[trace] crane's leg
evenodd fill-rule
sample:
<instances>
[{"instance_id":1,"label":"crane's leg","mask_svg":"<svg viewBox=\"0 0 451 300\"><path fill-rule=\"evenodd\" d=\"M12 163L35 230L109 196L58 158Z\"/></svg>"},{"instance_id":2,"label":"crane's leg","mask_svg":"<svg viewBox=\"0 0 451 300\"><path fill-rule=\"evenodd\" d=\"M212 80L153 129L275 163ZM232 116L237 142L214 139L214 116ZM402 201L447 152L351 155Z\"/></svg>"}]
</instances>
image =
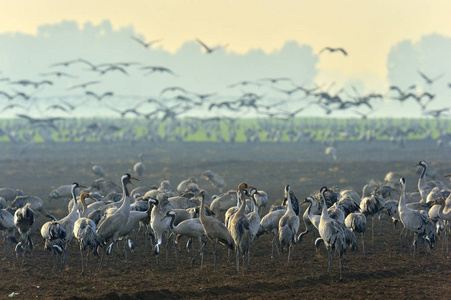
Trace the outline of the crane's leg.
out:
<instances>
[{"instance_id":1,"label":"crane's leg","mask_svg":"<svg viewBox=\"0 0 451 300\"><path fill-rule=\"evenodd\" d=\"M365 256L366 254L365 249L365 245L364 238L365 236L363 231L361 234L362 243L363 255Z\"/></svg>"},{"instance_id":2,"label":"crane's leg","mask_svg":"<svg viewBox=\"0 0 451 300\"><path fill-rule=\"evenodd\" d=\"M107 247L106 249L104 246L103 251L100 261L98 270L101 271L102 264L104 259L105 253L106 255Z\"/></svg>"},{"instance_id":3,"label":"crane's leg","mask_svg":"<svg viewBox=\"0 0 451 300\"><path fill-rule=\"evenodd\" d=\"M372 217L372 241L374 247L374 226L375 228L374 214Z\"/></svg>"},{"instance_id":4,"label":"crane's leg","mask_svg":"<svg viewBox=\"0 0 451 300\"><path fill-rule=\"evenodd\" d=\"M112 246L112 253L113 259L114 267L115 271L117 266L116 263L116 241L113 241Z\"/></svg>"},{"instance_id":5,"label":"crane's leg","mask_svg":"<svg viewBox=\"0 0 451 300\"><path fill-rule=\"evenodd\" d=\"M416 248L417 248L418 235L415 232L414 234L413 249L413 260L415 261Z\"/></svg>"},{"instance_id":6,"label":"crane's leg","mask_svg":"<svg viewBox=\"0 0 451 300\"><path fill-rule=\"evenodd\" d=\"M31 253L33 249L34 248L34 244L32 240L31 239L30 235L28 235L27 238Z\"/></svg>"},{"instance_id":7,"label":"crane's leg","mask_svg":"<svg viewBox=\"0 0 451 300\"><path fill-rule=\"evenodd\" d=\"M187 242L186 247L189 253L191 251L193 242L193 238L189 238Z\"/></svg>"},{"instance_id":8,"label":"crane's leg","mask_svg":"<svg viewBox=\"0 0 451 300\"><path fill-rule=\"evenodd\" d=\"M281 256L279 248L277 236L275 235L274 234L273 245L274 245L278 255L279 259L280 260L281 260Z\"/></svg>"},{"instance_id":9,"label":"crane's leg","mask_svg":"<svg viewBox=\"0 0 451 300\"><path fill-rule=\"evenodd\" d=\"M382 235L382 220L383 216L382 214L378 214L379 226L379 235Z\"/></svg>"},{"instance_id":10,"label":"crane's leg","mask_svg":"<svg viewBox=\"0 0 451 300\"><path fill-rule=\"evenodd\" d=\"M54 266L54 271L57 272L57 268L56 255L55 251L52 247L52 255Z\"/></svg>"},{"instance_id":11,"label":"crane's leg","mask_svg":"<svg viewBox=\"0 0 451 300\"><path fill-rule=\"evenodd\" d=\"M272 246L271 259L275 258L274 257L274 252L275 238L276 238L275 235L272 241Z\"/></svg>"},{"instance_id":12,"label":"crane's leg","mask_svg":"<svg viewBox=\"0 0 451 300\"><path fill-rule=\"evenodd\" d=\"M194 256L191 260L191 264L193 265L195 261L195 259L200 252L201 254L201 267L202 269L203 261L204 248L206 244L206 242L203 242L203 245L201 247ZM200 241L202 243L201 239ZM198 238L200 239L202 238Z\"/></svg>"},{"instance_id":13,"label":"crane's leg","mask_svg":"<svg viewBox=\"0 0 451 300\"><path fill-rule=\"evenodd\" d=\"M169 245L171 240L171 236L173 235L169 235L169 237L166 233L166 265L168 265L169 257Z\"/></svg>"},{"instance_id":14,"label":"crane's leg","mask_svg":"<svg viewBox=\"0 0 451 300\"><path fill-rule=\"evenodd\" d=\"M329 259L328 266L328 270L330 276L331 270L331 265L333 253L333 250L332 249L328 249L328 261Z\"/></svg>"},{"instance_id":15,"label":"crane's leg","mask_svg":"<svg viewBox=\"0 0 451 300\"><path fill-rule=\"evenodd\" d=\"M406 228L404 227L401 232L400 235L400 246L402 252L403 242L403 234Z\"/></svg>"},{"instance_id":16,"label":"crane's leg","mask_svg":"<svg viewBox=\"0 0 451 300\"><path fill-rule=\"evenodd\" d=\"M214 248L214 270L216 273L216 269L217 255L217 244L216 240L213 244Z\"/></svg>"},{"instance_id":17,"label":"crane's leg","mask_svg":"<svg viewBox=\"0 0 451 300\"><path fill-rule=\"evenodd\" d=\"M339 266L340 278L339 278L341 281L342 277L342 256L340 253L339 258Z\"/></svg>"},{"instance_id":18,"label":"crane's leg","mask_svg":"<svg viewBox=\"0 0 451 300\"><path fill-rule=\"evenodd\" d=\"M83 247L81 242L80 244L80 249L81 259L82 275L84 275L84 262Z\"/></svg>"},{"instance_id":19,"label":"crane's leg","mask_svg":"<svg viewBox=\"0 0 451 300\"><path fill-rule=\"evenodd\" d=\"M290 246L288 246L288 265L290 263L291 249L292 251L293 245L290 241Z\"/></svg>"},{"instance_id":20,"label":"crane's leg","mask_svg":"<svg viewBox=\"0 0 451 300\"><path fill-rule=\"evenodd\" d=\"M239 271L240 257L240 252L238 248L238 246L235 250L236 254L236 263L237 271L237 275L239 275Z\"/></svg>"},{"instance_id":21,"label":"crane's leg","mask_svg":"<svg viewBox=\"0 0 451 300\"><path fill-rule=\"evenodd\" d=\"M89 263L90 251L87 251L86 258L86 269L90 268L89 267Z\"/></svg>"},{"instance_id":22,"label":"crane's leg","mask_svg":"<svg viewBox=\"0 0 451 300\"><path fill-rule=\"evenodd\" d=\"M201 248L201 266L200 266L202 270L204 258L204 247L206 244L206 242L204 242L203 246Z\"/></svg>"},{"instance_id":23,"label":"crane's leg","mask_svg":"<svg viewBox=\"0 0 451 300\"><path fill-rule=\"evenodd\" d=\"M251 267L250 266L250 258L251 254L252 242L251 243L248 250L247 257L248 257L247 262L247 268ZM244 263L243 261L243 265L244 267Z\"/></svg>"},{"instance_id":24,"label":"crane's leg","mask_svg":"<svg viewBox=\"0 0 451 300\"><path fill-rule=\"evenodd\" d=\"M127 239L125 239L126 242L124 244L124 255L126 260L126 264L127 268L129 266L128 262L127 247Z\"/></svg>"}]
</instances>

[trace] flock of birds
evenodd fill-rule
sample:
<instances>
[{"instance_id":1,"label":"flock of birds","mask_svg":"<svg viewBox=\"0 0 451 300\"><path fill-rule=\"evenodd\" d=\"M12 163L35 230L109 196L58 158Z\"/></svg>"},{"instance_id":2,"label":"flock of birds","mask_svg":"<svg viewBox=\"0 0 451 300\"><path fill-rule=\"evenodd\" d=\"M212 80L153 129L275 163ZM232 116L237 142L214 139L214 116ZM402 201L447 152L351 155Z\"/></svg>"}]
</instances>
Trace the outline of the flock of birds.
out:
<instances>
[{"instance_id":1,"label":"flock of birds","mask_svg":"<svg viewBox=\"0 0 451 300\"><path fill-rule=\"evenodd\" d=\"M420 139L434 143L438 146L451 146L450 124L447 118L439 121L431 120L406 119L402 120L369 120L303 119L289 121L264 119L252 122L230 119L211 118L207 119L190 118L161 121L157 120L140 121L131 119L95 120L86 120L82 121L75 119L54 120L29 118L25 120L13 120L3 121L3 125L0 129L0 141L14 143L19 147L18 155L23 156L31 152L36 143L41 141L46 143L65 142L89 142L94 141L109 144L117 142L123 142L136 145L141 143L199 141L213 141L226 143L243 142L253 143L266 142L323 143L327 154L337 159L335 151L336 141L360 141L371 143L376 140L390 140L395 146L404 147L407 140L412 139Z\"/></svg>"},{"instance_id":2,"label":"flock of birds","mask_svg":"<svg viewBox=\"0 0 451 300\"><path fill-rule=\"evenodd\" d=\"M117 74L127 79L141 81L152 75L169 76L173 78L179 78L178 72L161 65L150 65L135 61L97 63L81 57L51 64L48 69L38 72L39 79L14 79L5 75L0 78L0 102L5 103L0 110L0 114L13 113L16 118L26 119L31 122L44 121L52 122L56 120L77 117L91 108L96 110L100 108L119 118L129 118L171 120L195 116L201 119L208 119L201 115L239 118L250 113L258 118L268 119L290 120L299 116L306 116L309 108L315 106L320 108L326 116L345 111L351 116L364 119L378 110L378 105L384 100L400 102L413 101L421 107L422 115L438 118L449 117L451 107L429 108L439 96L433 92L432 86L443 77L443 73L435 77L418 70L418 75L425 84L414 84L406 88L394 85L390 86L388 90L381 93L364 93L353 86L349 88L335 87L335 83L306 86L297 84L293 78L276 76L249 80L243 80L228 84L224 87L225 91L197 92L183 86L165 86L158 95L123 95L114 90L104 90L104 86L114 86L107 78L109 74ZM215 51L225 48L227 45L213 47L196 38L206 55L212 55ZM337 52L347 57L347 51L342 48L324 47L317 55ZM136 37L130 38L145 48L150 48L162 39L146 41Z\"/></svg>"},{"instance_id":3,"label":"flock of birds","mask_svg":"<svg viewBox=\"0 0 451 300\"><path fill-rule=\"evenodd\" d=\"M319 237L313 243L318 252L323 243L328 255L328 272L331 273L333 255L338 255L340 280L342 276L342 258L348 249L357 249L357 234L361 235L362 255L366 254L364 240L369 215L373 218L373 239L374 235L374 218L387 214L395 223L401 223L404 228L401 234L401 248L403 239L403 232L413 234L413 260L416 256L418 241L425 242L427 254L440 237L447 252L451 220L451 190L440 180L427 180L434 172L424 160L417 164L421 171L415 192L407 193L405 178L393 172L388 173L383 182L372 181L363 187L361 197L357 191L347 190L338 191L323 187L300 203L288 184L283 188L284 200L280 206L273 205L265 215L262 210L269 204L267 193L263 189L241 182L236 189L224 191L225 181L219 174L207 169L201 176L210 182L219 193L210 197L207 191L199 186L197 178L191 177L183 181L174 189L168 180L162 181L158 187L141 186L129 191L128 184L139 179L127 173L122 176L120 185L101 176L89 188L77 183L60 187L50 194L50 198L71 198L66 216L59 220L44 210L42 200L35 196L24 196L22 191L11 188L0 188L0 229L3 233L4 243L4 254L14 248L16 260L31 258L34 245L30 234L38 211L50 219L39 229L46 249L52 254L55 271L58 270L59 256L62 268L68 265L69 246L74 240L79 244L82 274L86 274L90 254L100 256L98 269L102 269L105 255L113 258L115 268L119 243L124 242L123 254L128 265L127 249L133 250L136 246L132 239L151 236L154 256L159 257L163 243L166 239L166 264L172 236L176 246L181 249L180 240L183 236L189 239L186 248L191 249L193 240L199 241L199 248L191 259L192 265L198 255L202 259L199 267L203 267L205 248L208 242L213 245L214 270L217 265L218 247L223 246L236 253L236 267L238 275L251 265L252 251L260 235L273 234L271 258L275 258L275 250L280 260L282 251L286 251L289 264L296 244L306 243L305 236L311 232ZM98 166L93 165L92 172L100 173ZM309 205L302 214L301 206L305 204ZM16 231L20 234L17 241Z\"/></svg>"}]
</instances>

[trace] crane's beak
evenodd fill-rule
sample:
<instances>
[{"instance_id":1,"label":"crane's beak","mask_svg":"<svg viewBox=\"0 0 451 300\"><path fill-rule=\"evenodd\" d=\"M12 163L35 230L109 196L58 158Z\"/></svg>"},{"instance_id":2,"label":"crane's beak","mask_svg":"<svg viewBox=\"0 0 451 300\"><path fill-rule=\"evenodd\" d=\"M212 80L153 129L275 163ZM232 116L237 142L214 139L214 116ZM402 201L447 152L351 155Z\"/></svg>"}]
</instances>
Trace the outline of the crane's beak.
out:
<instances>
[{"instance_id":1,"label":"crane's beak","mask_svg":"<svg viewBox=\"0 0 451 300\"><path fill-rule=\"evenodd\" d=\"M166 216L163 217L163 219L162 217L160 221L162 221L168 217Z\"/></svg>"},{"instance_id":2,"label":"crane's beak","mask_svg":"<svg viewBox=\"0 0 451 300\"><path fill-rule=\"evenodd\" d=\"M82 185L78 185L78 188L89 188L86 186Z\"/></svg>"},{"instance_id":3,"label":"crane's beak","mask_svg":"<svg viewBox=\"0 0 451 300\"><path fill-rule=\"evenodd\" d=\"M444 177L451 177L451 174L446 174L448 175L444 175Z\"/></svg>"},{"instance_id":4,"label":"crane's beak","mask_svg":"<svg viewBox=\"0 0 451 300\"><path fill-rule=\"evenodd\" d=\"M130 177L130 180L128 181L132 186L133 184L132 180L141 181L139 179L134 177Z\"/></svg>"}]
</instances>

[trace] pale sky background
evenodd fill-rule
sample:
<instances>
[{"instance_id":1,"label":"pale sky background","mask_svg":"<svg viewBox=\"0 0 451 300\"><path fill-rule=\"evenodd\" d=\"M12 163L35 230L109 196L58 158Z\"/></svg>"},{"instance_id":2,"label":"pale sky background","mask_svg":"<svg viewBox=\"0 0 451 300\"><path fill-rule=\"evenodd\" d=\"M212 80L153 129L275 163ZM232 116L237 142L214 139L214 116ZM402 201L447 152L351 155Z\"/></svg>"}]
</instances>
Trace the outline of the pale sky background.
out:
<instances>
[{"instance_id":1,"label":"pale sky background","mask_svg":"<svg viewBox=\"0 0 451 300\"><path fill-rule=\"evenodd\" d=\"M451 1L447 0L426 1L422 0L373 0L369 1L355 0L323 0L307 1L285 0L232 0L226 1L204 0L136 1L110 0L106 1L78 0L46 0L42 1L28 0L20 0L8 1L2 0L0 6L0 33L13 32L35 33L38 25L58 23L64 20L73 20L83 24L88 21L97 24L104 20L109 19L115 28L133 25L135 29L149 40L163 38L162 48L173 52L186 41L198 37L210 44L228 44L228 51L243 53L251 49L260 48L267 52L278 49L288 40L295 40L302 44L310 44L316 52L326 46L345 48L350 55L346 58L335 55L322 56L318 66L321 70L332 73L338 71L350 76L384 77L386 73L386 60L390 47L403 40L409 39L415 42L423 35L435 33L451 37Z\"/></svg>"},{"instance_id":2,"label":"pale sky background","mask_svg":"<svg viewBox=\"0 0 451 300\"><path fill-rule=\"evenodd\" d=\"M450 44L447 39L451 38L451 0L426 1L422 0L318 0L312 1L290 0L231 0L227 1L205 0L169 0L165 1L135 0L126 1L112 0L45 0L41 1L29 0L0 1L0 35L13 37L20 33L35 35L45 25L54 25L60 28L71 27L66 21L75 22L81 28L89 23L95 26L107 22L116 30L127 29L148 41L162 39L155 47L159 60L151 63L164 64L164 52L176 53L185 47L184 55L174 56L168 66L184 73L183 79L192 81L188 88L203 84L210 88L203 92L214 92L216 87L209 83L210 76L217 76L221 80L221 74L204 60L202 66L198 57L200 48L194 39L199 38L210 46L227 45L224 51L242 56L245 61L235 55L221 58L220 53L213 55L216 65L226 70L233 69L238 80L253 80L265 76L260 70L268 69L269 64L264 66L259 60L251 60L260 57L257 51L247 58L243 56L253 50L264 50L269 60L272 53L277 53L291 41L296 41L299 45L291 45L287 51L293 53L304 53L307 61L315 60L315 83L322 85L335 84L335 92L345 85L362 86L361 92L387 91L389 85L387 63L390 51L397 68L389 75L396 78L395 82L405 88L407 83L425 83L418 73L419 69L432 77L440 76L440 81L433 86L440 95L429 108L441 108L449 102L450 90L447 85L450 80L448 56ZM45 70L38 66L44 56L32 56L40 51L54 59L46 64L77 57L61 57L72 40L70 35L57 36L56 40L61 41L61 48L48 41L45 36L38 37L48 48L35 49L42 43L28 44L28 39L4 39L5 56L0 58L3 76L18 78L10 69L26 71L24 77L32 79ZM386 102L387 108L379 108L374 116L390 113L397 115L402 112L407 116L421 115L420 107L410 101L403 103ZM307 70L308 66L300 63L303 57L292 59L279 53L279 57L288 59L279 67L291 74L289 69L297 67ZM126 59L137 59L136 50L147 51L128 38L123 48L127 50ZM112 59L103 51L118 47L104 44L102 50L90 50L91 58L98 56L95 63L103 62L102 59ZM344 48L350 55L344 56L340 53L324 53L316 57L319 51L327 46ZM152 87L160 89L164 86L181 84L181 80L165 76L160 85L153 82ZM130 92L134 91L128 81L117 75L113 85L117 89L121 85ZM15 92L15 86L2 83L8 93ZM29 52L29 57L14 58L20 52ZM21 40L24 44L16 45L13 40ZM182 64L191 68L177 69ZM398 78L404 79L402 85ZM233 83L226 81L222 85ZM141 86L147 87L145 81ZM254 75L248 76L252 70Z\"/></svg>"}]
</instances>

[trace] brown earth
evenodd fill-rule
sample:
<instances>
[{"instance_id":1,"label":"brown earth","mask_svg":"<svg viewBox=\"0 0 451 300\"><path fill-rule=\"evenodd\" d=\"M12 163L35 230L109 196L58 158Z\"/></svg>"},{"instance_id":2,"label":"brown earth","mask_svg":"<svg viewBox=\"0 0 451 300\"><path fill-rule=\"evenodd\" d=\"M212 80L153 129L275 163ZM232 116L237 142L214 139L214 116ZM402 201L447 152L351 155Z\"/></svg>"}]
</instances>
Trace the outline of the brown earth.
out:
<instances>
[{"instance_id":1,"label":"brown earth","mask_svg":"<svg viewBox=\"0 0 451 300\"><path fill-rule=\"evenodd\" d=\"M425 253L424 247L419 244L420 254L414 261L409 246L411 239L400 249L400 226L395 230L386 217L382 222L382 234L376 232L373 243L370 229L366 239L367 254L364 258L361 252L348 251L343 261L343 280L338 280L338 258L334 257L331 274L327 274L327 256L323 246L320 257L315 255L312 234L307 235L301 244L296 245L293 260L287 265L285 252L281 259L271 259L271 235L265 235L259 238L254 245L250 268L242 275L237 275L234 260L227 262L227 249L219 248L218 271L213 270L212 246L208 243L203 270L199 268L199 261L192 267L190 263L191 254L182 249L176 261L174 247L169 248L169 261L166 265L164 246L159 261L152 255L151 246L143 242L129 257L129 267L123 257L118 258L117 270L111 264L98 272L98 257L91 258L88 274L81 277L80 254L75 239L69 247L69 265L64 271L54 272L51 254L44 251L39 231L46 218L40 215L31 234L36 246L32 254L27 253L24 262L16 261L11 248L5 249L3 244L0 271L0 298L17 291L16 299L86 299L219 298L277 298L281 297L310 298L414 298L443 299L449 297L451 290L451 267L450 254L442 251L440 239L430 254ZM281 203L284 184L290 184L297 198L301 199L316 191L323 185L354 189L361 193L362 188L371 178L382 180L387 172L396 171L406 177L408 192L416 188L418 176L413 165L423 158L438 170L438 179L450 172L451 148L437 148L431 141L407 141L405 148L398 148L386 141L378 141L370 144L359 142L342 142L337 145L338 160L334 162L324 154L324 146L320 144L286 143L227 144L213 143L184 143L138 144L60 143L52 145L36 144L20 154L22 146L5 143L1 144L0 186L22 189L28 195L41 196L47 209L59 218L67 214L66 201L48 201L48 195L53 188L76 181L87 186L96 179L90 170L89 160L102 165L107 172L106 177L118 181L122 173L130 172L139 152L146 153L146 171L138 184L145 186L158 185L163 179L169 179L175 188L180 181L192 176L199 177L203 171L210 169L222 175L231 190L244 181L267 192L271 203ZM213 194L218 192L207 182L200 179L199 184ZM133 238L138 245L139 237Z\"/></svg>"}]
</instances>

